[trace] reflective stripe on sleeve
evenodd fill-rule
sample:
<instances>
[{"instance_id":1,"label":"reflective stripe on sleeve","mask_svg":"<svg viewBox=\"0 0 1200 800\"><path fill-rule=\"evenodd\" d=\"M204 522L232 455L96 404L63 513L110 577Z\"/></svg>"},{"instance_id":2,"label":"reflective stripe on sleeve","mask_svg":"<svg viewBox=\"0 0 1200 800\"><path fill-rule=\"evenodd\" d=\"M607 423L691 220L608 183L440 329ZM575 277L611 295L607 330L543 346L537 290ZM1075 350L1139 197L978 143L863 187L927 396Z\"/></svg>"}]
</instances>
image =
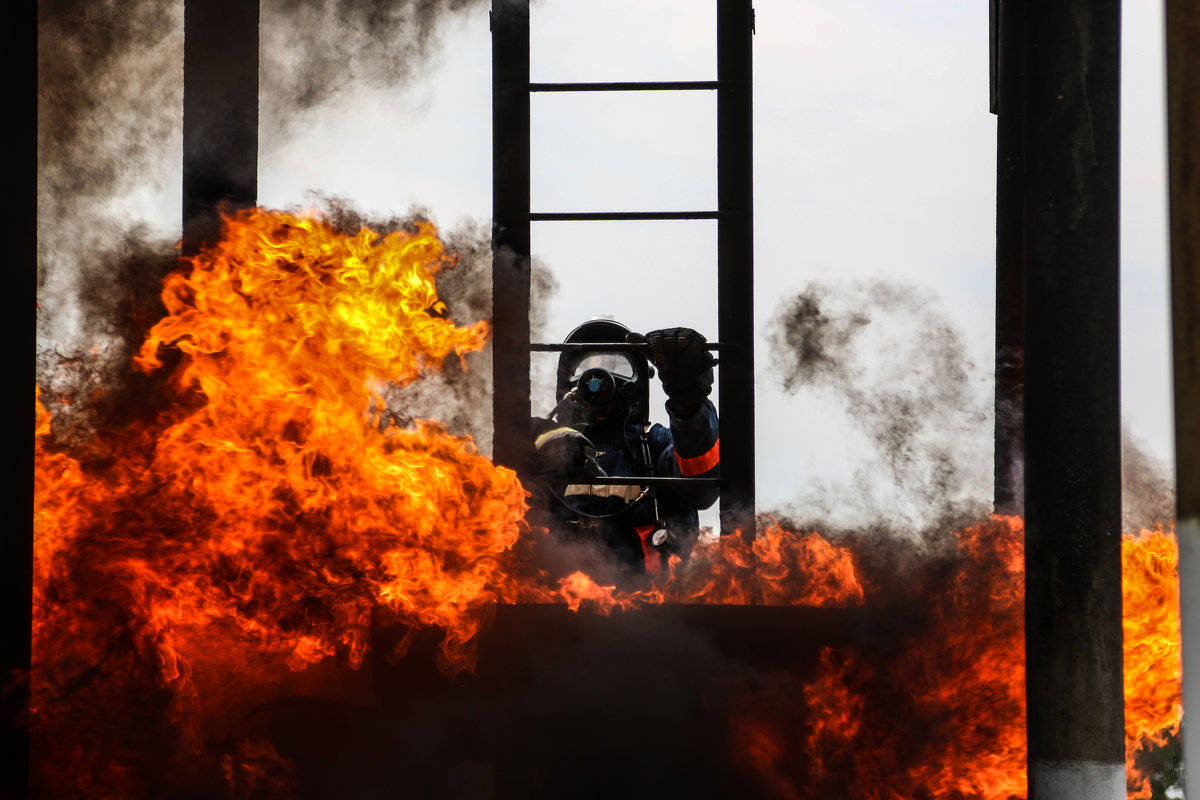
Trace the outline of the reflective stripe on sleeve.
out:
<instances>
[{"instance_id":1,"label":"reflective stripe on sleeve","mask_svg":"<svg viewBox=\"0 0 1200 800\"><path fill-rule=\"evenodd\" d=\"M535 449L539 449L551 440L566 435L566 436L573 435L583 437L579 432L570 427L565 426L552 429L535 438Z\"/></svg>"},{"instance_id":2,"label":"reflective stripe on sleeve","mask_svg":"<svg viewBox=\"0 0 1200 800\"><path fill-rule=\"evenodd\" d=\"M569 496L617 497L629 502L636 500L643 491L643 487L634 485L573 484L569 484L563 492L564 497Z\"/></svg>"},{"instance_id":3,"label":"reflective stripe on sleeve","mask_svg":"<svg viewBox=\"0 0 1200 800\"><path fill-rule=\"evenodd\" d=\"M719 438L709 451L699 456L687 458L683 457L676 451L675 455L681 474L686 477L691 477L705 473L717 466L720 460L719 451Z\"/></svg>"}]
</instances>

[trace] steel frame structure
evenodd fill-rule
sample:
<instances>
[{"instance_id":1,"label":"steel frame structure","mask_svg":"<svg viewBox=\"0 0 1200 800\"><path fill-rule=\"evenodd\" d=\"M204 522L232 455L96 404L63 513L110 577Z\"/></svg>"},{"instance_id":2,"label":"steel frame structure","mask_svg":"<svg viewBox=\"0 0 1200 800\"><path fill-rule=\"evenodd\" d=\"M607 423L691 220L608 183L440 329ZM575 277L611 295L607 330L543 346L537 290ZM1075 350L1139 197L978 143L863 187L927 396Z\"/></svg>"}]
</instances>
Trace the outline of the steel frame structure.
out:
<instances>
[{"instance_id":1,"label":"steel frame structure","mask_svg":"<svg viewBox=\"0 0 1200 800\"><path fill-rule=\"evenodd\" d=\"M243 0L188 0L184 5L184 58L182 210L184 255L194 253L216 230L214 215L225 204L232 208L252 207L257 202L259 54L259 2Z\"/></svg>"},{"instance_id":2,"label":"steel frame structure","mask_svg":"<svg viewBox=\"0 0 1200 800\"><path fill-rule=\"evenodd\" d=\"M998 113L995 510L1025 517L1026 670L1029 800L1072 800L1125 794L1121 540L1122 528L1119 337L1119 135L1120 5L1118 0L994 0L992 7L992 110Z\"/></svg>"},{"instance_id":3,"label":"steel frame structure","mask_svg":"<svg viewBox=\"0 0 1200 800\"><path fill-rule=\"evenodd\" d=\"M533 345L529 326L531 222L711 219L718 225L718 347L721 351L719 393L722 434L720 514L722 532L753 538L755 529L753 282L752 40L754 19L750 0L717 0L717 81L677 82L531 83L529 73L529 0L494 0L491 15L493 50L493 272L494 461L522 470L531 458L530 351L561 349L562 345ZM530 207L530 92L623 92L628 91L716 91L718 136L717 148L718 199L716 210L643 212L533 212Z\"/></svg>"}]
</instances>

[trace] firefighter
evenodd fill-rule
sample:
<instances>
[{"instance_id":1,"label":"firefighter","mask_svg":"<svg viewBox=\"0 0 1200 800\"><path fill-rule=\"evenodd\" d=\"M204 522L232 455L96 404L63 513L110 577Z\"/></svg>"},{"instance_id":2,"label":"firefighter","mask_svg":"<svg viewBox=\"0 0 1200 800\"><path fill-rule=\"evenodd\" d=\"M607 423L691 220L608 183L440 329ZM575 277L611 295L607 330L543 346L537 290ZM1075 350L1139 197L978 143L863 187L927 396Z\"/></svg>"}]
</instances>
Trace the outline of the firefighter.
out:
<instances>
[{"instance_id":1,"label":"firefighter","mask_svg":"<svg viewBox=\"0 0 1200 800\"><path fill-rule=\"evenodd\" d=\"M718 416L710 398L714 362L704 336L689 328L661 329L640 336L611 318L597 317L576 328L566 337L567 344L626 343L629 348L564 350L557 366L556 407L547 418L534 420L537 507L550 517L550 527L567 540L598 543L623 572L658 574L673 554L686 560L699 535L698 510L711 506L719 495L716 485L615 485L602 483L604 478L668 477L673 478L717 478L719 471ZM649 382L656 370L667 396L668 426L649 423Z\"/></svg>"}]
</instances>

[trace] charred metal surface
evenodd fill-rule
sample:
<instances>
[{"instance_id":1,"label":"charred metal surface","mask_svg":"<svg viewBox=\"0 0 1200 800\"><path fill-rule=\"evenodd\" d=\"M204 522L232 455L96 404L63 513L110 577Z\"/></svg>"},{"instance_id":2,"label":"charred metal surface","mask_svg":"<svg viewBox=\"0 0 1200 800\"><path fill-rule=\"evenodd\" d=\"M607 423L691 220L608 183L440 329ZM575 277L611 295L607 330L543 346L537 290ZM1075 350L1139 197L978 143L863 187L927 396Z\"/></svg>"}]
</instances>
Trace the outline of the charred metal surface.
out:
<instances>
[{"instance_id":1,"label":"charred metal surface","mask_svg":"<svg viewBox=\"0 0 1200 800\"><path fill-rule=\"evenodd\" d=\"M755 476L754 329L753 297L754 277L753 220L752 43L754 15L750 0L717 0L718 94L717 98L718 150L718 336L723 346L720 370L719 395L722 440L720 516L723 535L738 531L747 539L754 538Z\"/></svg>"},{"instance_id":2,"label":"charred metal surface","mask_svg":"<svg viewBox=\"0 0 1200 800\"><path fill-rule=\"evenodd\" d=\"M994 507L997 513L1021 515L1023 502L1022 477L1023 465L1023 398L1025 229L1026 194L1025 177L1025 62L1021 38L1025 29L1025 8L1028 0L992 0L996 11L993 18L995 110L997 114L996 294ZM999 42L1009 45L1000 50Z\"/></svg>"},{"instance_id":3,"label":"charred metal surface","mask_svg":"<svg viewBox=\"0 0 1200 800\"><path fill-rule=\"evenodd\" d=\"M190 252L214 232L213 213L223 202L235 207L253 206L257 200L258 125L259 3L255 0L188 0L184 7L183 208L184 250Z\"/></svg>"},{"instance_id":4,"label":"charred metal surface","mask_svg":"<svg viewBox=\"0 0 1200 800\"><path fill-rule=\"evenodd\" d=\"M1025 398L1026 621L1029 764L1089 762L1110 765L1124 764L1121 599L1121 489L1119 395L1118 262L1118 167L1120 6L1118 0L1057 0L1025 4L1024 30L1003 26L1001 60L1023 57L1026 67L1024 86ZM1034 782L1030 789L1031 800L1048 800L1049 794Z\"/></svg>"},{"instance_id":5,"label":"charred metal surface","mask_svg":"<svg viewBox=\"0 0 1200 800\"><path fill-rule=\"evenodd\" d=\"M1177 521L1179 547L1185 708L1196 708L1200 698L1200 504L1200 378L1200 135L1200 8L1190 0L1166 0L1171 274L1173 328ZM1200 774L1200 736L1194 728L1184 739L1184 765L1189 774Z\"/></svg>"},{"instance_id":6,"label":"charred metal surface","mask_svg":"<svg viewBox=\"0 0 1200 800\"><path fill-rule=\"evenodd\" d=\"M303 797L392 797L397 790L414 797L548 800L560 798L769 798L750 784L735 755L745 744L729 721L759 689L778 680L797 687L817 673L820 651L827 647L861 648L886 639L895 621L867 611L795 607L667 605L601 615L557 605L502 605L481 635L475 672L448 677L436 668L440 631L419 630L399 660L387 656L411 631L382 625L376 628L370 665L379 701L368 707L308 699L274 705L266 731L280 753L299 766Z\"/></svg>"},{"instance_id":7,"label":"charred metal surface","mask_svg":"<svg viewBox=\"0 0 1200 800\"><path fill-rule=\"evenodd\" d=\"M493 459L498 463L523 471L531 456L530 415L530 217L529 0L494 0L491 15L493 86L493 369L494 380L493 405L494 432Z\"/></svg>"}]
</instances>

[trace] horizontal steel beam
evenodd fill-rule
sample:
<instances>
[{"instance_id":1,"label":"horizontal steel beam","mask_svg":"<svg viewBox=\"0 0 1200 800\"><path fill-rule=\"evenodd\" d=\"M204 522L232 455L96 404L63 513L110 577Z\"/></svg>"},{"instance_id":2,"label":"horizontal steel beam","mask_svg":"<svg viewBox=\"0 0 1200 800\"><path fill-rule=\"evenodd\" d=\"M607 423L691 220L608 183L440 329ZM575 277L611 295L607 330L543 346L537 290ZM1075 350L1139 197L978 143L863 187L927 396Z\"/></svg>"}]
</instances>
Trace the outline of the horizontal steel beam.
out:
<instances>
[{"instance_id":1,"label":"horizontal steel beam","mask_svg":"<svg viewBox=\"0 0 1200 800\"><path fill-rule=\"evenodd\" d=\"M585 82L563 83L529 83L529 92L567 92L628 91L709 91L724 88L733 88L733 82L723 81L683 81L679 82Z\"/></svg>"},{"instance_id":2,"label":"horizontal steel beam","mask_svg":"<svg viewBox=\"0 0 1200 800\"><path fill-rule=\"evenodd\" d=\"M642 352L650 349L646 343L633 343L625 342L601 343L575 342L573 343L534 343L530 344L530 350L536 352L571 352L594 351ZM714 351L720 350L721 346L720 342L706 342L706 349Z\"/></svg>"},{"instance_id":3,"label":"horizontal steel beam","mask_svg":"<svg viewBox=\"0 0 1200 800\"><path fill-rule=\"evenodd\" d=\"M573 479L575 482L598 486L604 485L621 486L657 486L670 485L679 486L683 485L698 486L719 486L721 482L719 478L700 478L649 476L635 476L633 477L592 477Z\"/></svg>"},{"instance_id":4,"label":"horizontal steel beam","mask_svg":"<svg viewBox=\"0 0 1200 800\"><path fill-rule=\"evenodd\" d=\"M720 215L719 211L677 211L672 212L532 212L528 215L530 222L551 221L622 221L718 219Z\"/></svg>"}]
</instances>

